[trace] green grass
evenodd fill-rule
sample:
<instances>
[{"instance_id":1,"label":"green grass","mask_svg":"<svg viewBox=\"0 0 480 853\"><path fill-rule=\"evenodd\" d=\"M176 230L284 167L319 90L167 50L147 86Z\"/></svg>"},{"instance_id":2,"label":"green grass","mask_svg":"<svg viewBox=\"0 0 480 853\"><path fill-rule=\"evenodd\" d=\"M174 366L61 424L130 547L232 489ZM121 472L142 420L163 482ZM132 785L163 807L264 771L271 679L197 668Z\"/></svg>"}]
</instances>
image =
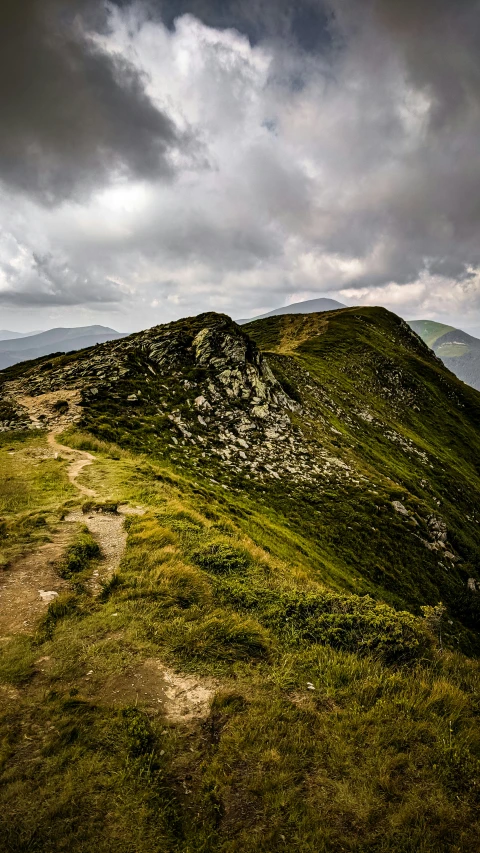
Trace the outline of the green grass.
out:
<instances>
[{"instance_id":1,"label":"green grass","mask_svg":"<svg viewBox=\"0 0 480 853\"><path fill-rule=\"evenodd\" d=\"M466 344L447 342L438 346L436 351L438 356L443 359L448 358L459 358L466 355L470 352L470 347Z\"/></svg>"},{"instance_id":2,"label":"green grass","mask_svg":"<svg viewBox=\"0 0 480 853\"><path fill-rule=\"evenodd\" d=\"M67 480L64 460L54 458L47 447L44 435L25 433L2 433L0 437L0 568L6 568L13 559L27 549L48 540L61 514L60 505L76 495L76 491Z\"/></svg>"},{"instance_id":3,"label":"green grass","mask_svg":"<svg viewBox=\"0 0 480 853\"><path fill-rule=\"evenodd\" d=\"M85 525L73 543L69 545L61 562L58 567L58 571L61 577L68 580L72 580L76 576L88 569L92 560L101 556L100 548L97 542L90 533Z\"/></svg>"}]
</instances>

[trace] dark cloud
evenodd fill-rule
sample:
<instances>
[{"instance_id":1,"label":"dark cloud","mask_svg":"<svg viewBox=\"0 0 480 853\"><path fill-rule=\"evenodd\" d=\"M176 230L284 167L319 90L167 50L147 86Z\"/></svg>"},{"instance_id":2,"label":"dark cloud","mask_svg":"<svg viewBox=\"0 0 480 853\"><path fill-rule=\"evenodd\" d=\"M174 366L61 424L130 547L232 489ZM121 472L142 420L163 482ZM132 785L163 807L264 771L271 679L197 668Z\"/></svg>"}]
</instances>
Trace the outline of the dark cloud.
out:
<instances>
[{"instance_id":1,"label":"dark cloud","mask_svg":"<svg viewBox=\"0 0 480 853\"><path fill-rule=\"evenodd\" d=\"M389 38L395 49L403 55L412 84L417 88L423 88L433 99L431 121L434 128L460 121L462 112L480 104L480 3L476 0L397 0L371 0L372 22L378 26L380 34ZM358 17L358 5L354 14Z\"/></svg>"},{"instance_id":2,"label":"dark cloud","mask_svg":"<svg viewBox=\"0 0 480 853\"><path fill-rule=\"evenodd\" d=\"M372 284L383 284L387 279L401 283L413 281L424 270L462 280L470 267L480 265L480 150L478 144L480 133L480 3L476 0L374 0L361 4L353 0L331 0L336 17L334 22L342 34L347 53L354 57L359 74L375 74L375 62L385 74L390 57L406 75L403 94L392 92L392 101L398 112L416 114L416 129L396 130L407 141L399 158L392 144L390 184L377 202L376 213L382 220L377 226L384 244L384 264L371 279ZM368 209L357 232L363 235L365 250L370 248L368 222L374 220L373 212ZM371 149L379 153L381 144L372 125L366 132L372 134ZM382 84L372 79L371 100L375 103ZM391 142L394 137L387 133L385 139Z\"/></svg>"},{"instance_id":3,"label":"dark cloud","mask_svg":"<svg viewBox=\"0 0 480 853\"><path fill-rule=\"evenodd\" d=\"M248 37L252 46L262 42L282 39L294 43L303 50L311 52L326 48L330 41L330 25L332 14L328 3L321 0L254 0L145 0L145 4L152 16L157 16L171 29L174 25L176 19L185 14L193 15L208 26L219 29L233 28ZM127 7L130 0L115 0L116 6Z\"/></svg>"},{"instance_id":4,"label":"dark cloud","mask_svg":"<svg viewBox=\"0 0 480 853\"><path fill-rule=\"evenodd\" d=\"M55 202L101 186L114 174L147 178L141 186L127 181L78 205L41 208L24 200L24 220L20 219L18 197L3 202L6 236L0 232L0 256L10 261L3 265L3 303L21 305L121 305L144 305L144 322L151 322L149 304L179 305L178 312L214 307L245 317L250 307L265 310L294 296L300 298L326 292L348 302L365 297L397 308L407 292L435 309L441 298L453 305L479 305L480 269L480 0L148 0L112 0L108 7L93 0L8 0L0 14L5 49L0 55L0 93L4 134L0 139L0 179L45 202ZM195 162L190 148L181 162L177 127L191 127L200 156ZM434 303L424 302L428 278L437 277ZM164 180L175 161L175 185ZM155 104L166 104L177 126ZM107 47L101 49L94 35L102 33Z\"/></svg>"},{"instance_id":5,"label":"dark cloud","mask_svg":"<svg viewBox=\"0 0 480 853\"><path fill-rule=\"evenodd\" d=\"M80 194L102 184L112 173L150 178L170 174L168 152L178 141L173 122L146 96L142 75L121 56L103 52L90 37L109 28L104 4L82 0L3 0L0 9L0 111L2 118L2 131L0 135L0 178L4 183L49 203Z\"/></svg>"}]
</instances>

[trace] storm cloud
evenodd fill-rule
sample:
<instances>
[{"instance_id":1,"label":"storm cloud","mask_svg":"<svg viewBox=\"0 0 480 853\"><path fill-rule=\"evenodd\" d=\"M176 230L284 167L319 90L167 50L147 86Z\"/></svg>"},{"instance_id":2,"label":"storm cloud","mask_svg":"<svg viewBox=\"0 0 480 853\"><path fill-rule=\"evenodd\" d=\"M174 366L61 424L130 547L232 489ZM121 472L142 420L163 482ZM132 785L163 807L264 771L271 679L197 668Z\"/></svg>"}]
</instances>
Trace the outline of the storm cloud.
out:
<instances>
[{"instance_id":1,"label":"storm cloud","mask_svg":"<svg viewBox=\"0 0 480 853\"><path fill-rule=\"evenodd\" d=\"M147 97L141 73L127 58L101 50L94 37L109 30L105 6L86 0L22 0L3 0L0 9L0 101L2 128L0 136L0 178L5 184L35 196L42 202L53 203L97 187L113 174L147 177L158 174L167 175L172 172L167 153L178 141L174 125L165 113Z\"/></svg>"},{"instance_id":2,"label":"storm cloud","mask_svg":"<svg viewBox=\"0 0 480 853\"><path fill-rule=\"evenodd\" d=\"M28 0L20 13L18 4L7 3L0 14L6 49L0 52L2 124L0 175L5 190L0 200L0 302L16 321L44 305L46 319L65 318L76 304L82 323L106 313L109 325L140 327L209 308L245 317L284 303L325 294L349 303L383 304L405 316L429 316L480 331L480 4L471 0L364 0L270 0L145 0L96 3L79 0Z\"/></svg>"}]
</instances>

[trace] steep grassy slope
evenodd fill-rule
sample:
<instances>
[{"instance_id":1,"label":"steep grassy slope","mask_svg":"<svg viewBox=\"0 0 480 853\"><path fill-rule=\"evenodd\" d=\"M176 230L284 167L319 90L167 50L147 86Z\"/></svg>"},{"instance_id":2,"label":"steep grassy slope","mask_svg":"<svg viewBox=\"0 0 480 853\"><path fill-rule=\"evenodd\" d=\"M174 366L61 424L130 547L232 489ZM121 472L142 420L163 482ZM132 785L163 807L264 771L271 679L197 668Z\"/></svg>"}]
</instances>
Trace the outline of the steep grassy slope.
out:
<instances>
[{"instance_id":1,"label":"steep grassy slope","mask_svg":"<svg viewBox=\"0 0 480 853\"><path fill-rule=\"evenodd\" d=\"M128 540L121 564L96 596L92 582L98 558L91 550L71 574L69 589L53 602L34 633L3 636L0 681L2 749L0 844L10 851L83 850L170 853L269 853L275 850L461 853L475 849L478 837L479 667L457 649L473 653L478 645L479 395L456 380L399 318L379 309L349 309L329 315L273 317L240 329L221 315L203 315L74 355L15 367L3 374L3 432L0 436L0 510L4 532L17 536L7 547L5 576L14 582L16 550L33 545L20 522L34 511L44 516L43 536L54 536L64 514L79 502L66 478L65 462L49 452L44 432L72 423L60 440L95 454L95 462L81 474L81 482L98 493L83 515L124 503L142 507L144 514L127 518ZM186 713L175 715L164 700L158 672L182 680ZM210 697L202 712L190 708L188 694L201 690ZM85 533L79 528L75 553L85 551ZM57 571L70 566L71 545ZM50 474L40 492L42 465Z\"/></svg>"},{"instance_id":2,"label":"steep grassy slope","mask_svg":"<svg viewBox=\"0 0 480 853\"><path fill-rule=\"evenodd\" d=\"M320 315L314 332L311 318L274 318L247 326L248 332L269 355L269 364L286 388L295 387L305 407L305 425L321 443L327 443L358 472L342 487L306 497L301 526L309 528L310 540L333 539L332 560L340 554L356 578L358 572L388 592L414 607L421 600L443 599L450 604L453 614L465 619L474 628L478 610L466 616L465 587L470 572L478 578L479 441L478 428L480 411L478 395L455 380L398 318L380 309L349 309L330 316ZM446 524L450 543L429 541L437 520ZM393 500L400 500L410 512L410 517L390 510Z\"/></svg>"}]
</instances>

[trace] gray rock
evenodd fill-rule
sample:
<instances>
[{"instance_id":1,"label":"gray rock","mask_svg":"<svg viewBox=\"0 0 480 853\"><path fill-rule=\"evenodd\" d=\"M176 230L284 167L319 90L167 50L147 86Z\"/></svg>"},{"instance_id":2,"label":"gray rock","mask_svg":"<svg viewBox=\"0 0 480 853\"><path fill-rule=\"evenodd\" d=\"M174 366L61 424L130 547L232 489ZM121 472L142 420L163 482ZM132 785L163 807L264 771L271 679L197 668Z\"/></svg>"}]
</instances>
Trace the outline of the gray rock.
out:
<instances>
[{"instance_id":1,"label":"gray rock","mask_svg":"<svg viewBox=\"0 0 480 853\"><path fill-rule=\"evenodd\" d=\"M409 516L409 512L406 508L400 501L396 500L392 501L392 505L396 512L404 516Z\"/></svg>"}]
</instances>

